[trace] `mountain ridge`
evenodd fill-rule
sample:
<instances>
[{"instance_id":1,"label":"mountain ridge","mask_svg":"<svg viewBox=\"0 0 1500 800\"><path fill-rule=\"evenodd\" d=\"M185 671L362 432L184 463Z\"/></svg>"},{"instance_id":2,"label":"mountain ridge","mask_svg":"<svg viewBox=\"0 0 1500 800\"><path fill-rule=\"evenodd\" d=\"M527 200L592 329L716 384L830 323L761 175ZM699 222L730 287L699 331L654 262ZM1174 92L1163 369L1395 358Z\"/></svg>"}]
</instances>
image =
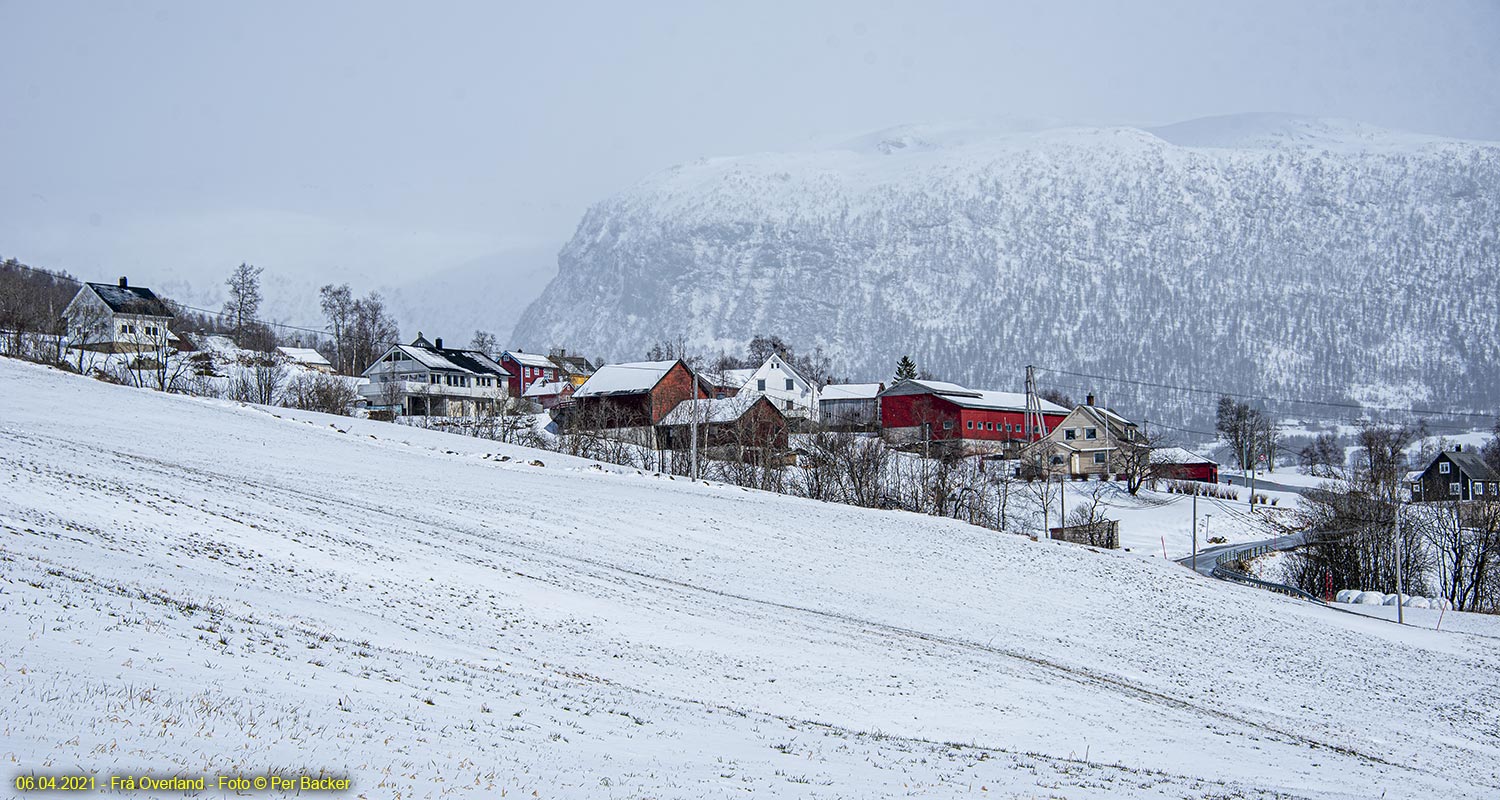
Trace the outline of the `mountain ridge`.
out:
<instances>
[{"instance_id":1,"label":"mountain ridge","mask_svg":"<svg viewBox=\"0 0 1500 800\"><path fill-rule=\"evenodd\" d=\"M878 379L906 352L938 376L992 388L1016 388L1024 364L1048 364L1079 372L1321 400L1349 400L1374 386L1408 387L1459 408L1480 408L1500 392L1500 337L1492 321L1500 296L1492 278L1500 269L1500 145L1389 131L1360 123L1270 113L1190 121L1153 129L1058 127L996 133L980 127L902 126L820 150L705 159L663 170L590 208L559 257L559 274L522 315L512 339L535 346L559 342L617 360L638 356L655 340L680 338L705 352L736 351L755 333L776 333L801 347L823 346L841 374ZM1100 388L1149 414L1201 411L1204 400L1121 385Z\"/></svg>"}]
</instances>

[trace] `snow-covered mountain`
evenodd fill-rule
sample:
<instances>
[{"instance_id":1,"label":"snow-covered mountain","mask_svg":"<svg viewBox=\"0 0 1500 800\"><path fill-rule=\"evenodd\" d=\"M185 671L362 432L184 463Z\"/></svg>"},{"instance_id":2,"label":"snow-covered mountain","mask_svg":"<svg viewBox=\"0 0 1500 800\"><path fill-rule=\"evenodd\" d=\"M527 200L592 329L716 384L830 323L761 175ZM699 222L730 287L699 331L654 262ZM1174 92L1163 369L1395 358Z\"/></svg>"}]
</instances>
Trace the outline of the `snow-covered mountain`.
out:
<instances>
[{"instance_id":1,"label":"snow-covered mountain","mask_svg":"<svg viewBox=\"0 0 1500 800\"><path fill-rule=\"evenodd\" d=\"M739 350L754 333L776 333L803 348L819 343L852 378L883 378L906 352L936 376L985 387L1016 388L1026 363L1156 383L1329 400L1389 400L1443 407L1482 408L1500 393L1500 145L1393 132L1358 123L1270 113L1197 120L1159 128L915 126L884 131L822 150L708 159L667 169L592 207L560 255L558 275L521 318L513 340L534 347L557 343L618 358L640 356L653 340L683 337L708 352ZM1043 373L1042 378L1077 394L1086 387L1104 391L1112 404L1181 417L1212 403L1211 396Z\"/></svg>"}]
</instances>

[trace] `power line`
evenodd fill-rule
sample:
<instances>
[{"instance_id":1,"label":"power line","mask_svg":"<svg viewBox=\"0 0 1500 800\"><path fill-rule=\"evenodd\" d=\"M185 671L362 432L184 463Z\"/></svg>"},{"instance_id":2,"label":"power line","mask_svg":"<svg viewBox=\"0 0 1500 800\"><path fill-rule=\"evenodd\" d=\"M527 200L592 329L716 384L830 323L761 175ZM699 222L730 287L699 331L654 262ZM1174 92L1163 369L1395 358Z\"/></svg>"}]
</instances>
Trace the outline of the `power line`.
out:
<instances>
[{"instance_id":1,"label":"power line","mask_svg":"<svg viewBox=\"0 0 1500 800\"><path fill-rule=\"evenodd\" d=\"M1497 415L1488 413L1388 407L1280 397L1265 395L1238 393L1224 390L1199 388L1078 372L1046 366L1036 367L1058 374L1143 387L1165 389L1182 392L1232 397L1232 398L1336 408L1357 411L1378 411L1419 415L1478 418L1483 419L1495 419Z\"/></svg>"}]
</instances>

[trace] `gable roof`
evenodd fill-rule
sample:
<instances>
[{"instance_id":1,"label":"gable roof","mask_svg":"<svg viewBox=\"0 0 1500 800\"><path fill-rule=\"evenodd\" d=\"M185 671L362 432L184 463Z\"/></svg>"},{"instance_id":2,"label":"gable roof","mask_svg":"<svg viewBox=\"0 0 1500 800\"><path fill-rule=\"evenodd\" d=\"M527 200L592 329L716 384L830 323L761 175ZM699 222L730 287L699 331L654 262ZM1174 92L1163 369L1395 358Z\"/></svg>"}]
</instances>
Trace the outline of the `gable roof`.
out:
<instances>
[{"instance_id":1,"label":"gable roof","mask_svg":"<svg viewBox=\"0 0 1500 800\"><path fill-rule=\"evenodd\" d=\"M317 366L327 366L331 367L331 363L315 349L307 348L278 346L277 350L289 359L305 364Z\"/></svg>"},{"instance_id":2,"label":"gable roof","mask_svg":"<svg viewBox=\"0 0 1500 800\"><path fill-rule=\"evenodd\" d=\"M573 375L592 375L596 370L593 364L585 357L576 355L571 356L559 354L548 358L561 369Z\"/></svg>"},{"instance_id":3,"label":"gable roof","mask_svg":"<svg viewBox=\"0 0 1500 800\"><path fill-rule=\"evenodd\" d=\"M699 424L732 422L740 418L758 402L765 401L772 410L781 413L761 394L743 394L732 398L685 400L681 402L657 424L669 426L691 425L695 414Z\"/></svg>"},{"instance_id":4,"label":"gable roof","mask_svg":"<svg viewBox=\"0 0 1500 800\"><path fill-rule=\"evenodd\" d=\"M647 393L680 361L664 361L632 362L608 365L599 368L575 393L574 397L583 397Z\"/></svg>"},{"instance_id":5,"label":"gable roof","mask_svg":"<svg viewBox=\"0 0 1500 800\"><path fill-rule=\"evenodd\" d=\"M1500 473L1495 470L1476 453L1465 450L1461 451L1443 452L1440 456L1445 456L1460 468L1460 470L1472 480L1493 481L1500 481Z\"/></svg>"},{"instance_id":6,"label":"gable roof","mask_svg":"<svg viewBox=\"0 0 1500 800\"><path fill-rule=\"evenodd\" d=\"M833 400L869 400L877 398L884 386L879 383L858 383L856 384L833 384L825 385L820 391L820 399L824 401Z\"/></svg>"},{"instance_id":7,"label":"gable roof","mask_svg":"<svg viewBox=\"0 0 1500 800\"><path fill-rule=\"evenodd\" d=\"M541 355L517 350L513 351L507 350L502 355L502 359L510 359L521 365L542 368L558 369L558 365L548 358Z\"/></svg>"},{"instance_id":8,"label":"gable roof","mask_svg":"<svg viewBox=\"0 0 1500 800\"><path fill-rule=\"evenodd\" d=\"M120 286L116 284L90 282L86 284L106 305L112 312L128 314L171 318L175 316L168 306L149 289L141 287Z\"/></svg>"},{"instance_id":9,"label":"gable roof","mask_svg":"<svg viewBox=\"0 0 1500 800\"><path fill-rule=\"evenodd\" d=\"M1151 454L1151 462L1155 464L1168 465L1207 464L1218 466L1218 462L1206 457L1197 454L1180 447L1166 447L1154 449Z\"/></svg>"},{"instance_id":10,"label":"gable roof","mask_svg":"<svg viewBox=\"0 0 1500 800\"><path fill-rule=\"evenodd\" d=\"M960 407L987 410L1026 411L1026 397L1025 393L973 390L950 382L913 379L900 381L883 391L879 396L922 394L934 394ZM1068 409L1039 397L1042 412L1055 415L1069 413Z\"/></svg>"},{"instance_id":11,"label":"gable roof","mask_svg":"<svg viewBox=\"0 0 1500 800\"><path fill-rule=\"evenodd\" d=\"M560 395L571 391L574 387L573 383L566 381L538 381L533 382L523 393L523 397L543 397Z\"/></svg>"},{"instance_id":12,"label":"gable roof","mask_svg":"<svg viewBox=\"0 0 1500 800\"><path fill-rule=\"evenodd\" d=\"M368 367L366 373L382 362L391 351L399 351L414 361L430 370L438 370L463 373L474 375L493 375L505 380L509 380L509 373L487 355L478 351L445 348L441 349L428 345L417 344L426 340L420 337L413 344L407 345L396 344Z\"/></svg>"}]
</instances>

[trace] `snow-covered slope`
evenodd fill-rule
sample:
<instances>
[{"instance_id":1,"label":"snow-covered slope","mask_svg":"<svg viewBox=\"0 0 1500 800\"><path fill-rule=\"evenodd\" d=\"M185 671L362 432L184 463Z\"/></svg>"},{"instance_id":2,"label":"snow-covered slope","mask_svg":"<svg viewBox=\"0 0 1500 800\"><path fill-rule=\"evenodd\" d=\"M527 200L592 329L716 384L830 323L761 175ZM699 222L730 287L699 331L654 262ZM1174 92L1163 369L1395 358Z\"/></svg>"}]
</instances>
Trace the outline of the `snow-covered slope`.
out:
<instances>
[{"instance_id":1,"label":"snow-covered slope","mask_svg":"<svg viewBox=\"0 0 1500 800\"><path fill-rule=\"evenodd\" d=\"M708 352L739 351L754 333L774 333L804 348L821 345L851 378L887 378L899 356L909 353L935 375L976 386L1018 389L1026 363L1155 382L1329 400L1367 397L1375 386L1410 403L1485 409L1500 390L1500 283L1500 145L1391 132L1363 124L1274 114L1253 114L1191 121L1158 129L911 126L880 132L826 150L708 159L667 169L592 207L559 258L559 274L521 319L513 338L533 347L559 342L615 358L639 357L654 340L683 338ZM1113 405L1160 419L1210 404L1213 397L1103 383ZM1086 380L1043 374L1065 388Z\"/></svg>"},{"instance_id":2,"label":"snow-covered slope","mask_svg":"<svg viewBox=\"0 0 1500 800\"><path fill-rule=\"evenodd\" d=\"M327 771L351 774L362 796L715 797L1318 797L1493 797L1500 786L1496 639L1410 629L1203 579L1159 560L1027 540L924 516L866 510L593 467L582 461L399 426L149 393L0 359L0 750L14 771Z\"/></svg>"}]
</instances>

